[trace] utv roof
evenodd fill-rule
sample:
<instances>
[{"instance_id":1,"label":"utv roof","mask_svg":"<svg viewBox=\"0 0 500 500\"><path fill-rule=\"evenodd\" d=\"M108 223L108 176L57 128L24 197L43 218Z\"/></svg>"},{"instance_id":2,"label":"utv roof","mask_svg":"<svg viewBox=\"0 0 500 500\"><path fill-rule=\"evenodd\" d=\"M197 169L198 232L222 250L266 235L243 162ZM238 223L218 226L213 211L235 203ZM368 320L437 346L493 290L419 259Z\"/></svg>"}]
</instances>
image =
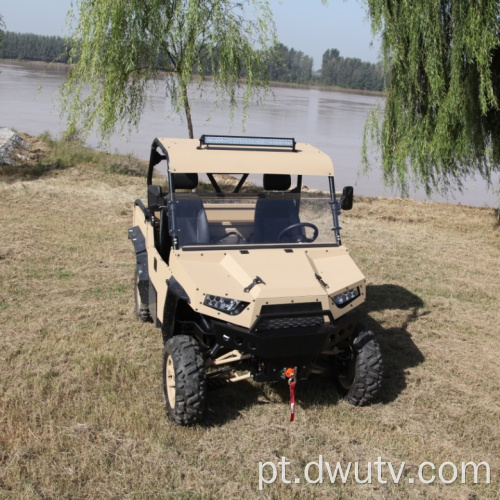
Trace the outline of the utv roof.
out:
<instances>
[{"instance_id":1,"label":"utv roof","mask_svg":"<svg viewBox=\"0 0 500 500\"><path fill-rule=\"evenodd\" d=\"M304 175L334 176L333 164L329 156L308 143L296 143L294 139L227 136L212 136L204 135L199 139L165 138L154 139L153 147L159 147L166 156L171 173L218 173L223 174L246 173L270 173Z\"/></svg>"}]
</instances>

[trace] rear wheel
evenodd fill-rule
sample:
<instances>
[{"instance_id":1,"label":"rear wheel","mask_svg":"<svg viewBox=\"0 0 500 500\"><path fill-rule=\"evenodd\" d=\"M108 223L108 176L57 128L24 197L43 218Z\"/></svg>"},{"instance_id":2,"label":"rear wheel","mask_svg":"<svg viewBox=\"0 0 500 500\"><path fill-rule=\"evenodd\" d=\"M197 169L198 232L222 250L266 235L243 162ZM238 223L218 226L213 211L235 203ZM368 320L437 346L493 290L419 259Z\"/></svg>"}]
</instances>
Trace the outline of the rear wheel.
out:
<instances>
[{"instance_id":1,"label":"rear wheel","mask_svg":"<svg viewBox=\"0 0 500 500\"><path fill-rule=\"evenodd\" d=\"M383 367L380 349L378 342L374 335L371 331L361 331L356 336L343 353L337 357L336 382L339 392L350 404L362 406L369 404L376 396L380 390L382 382Z\"/></svg>"},{"instance_id":2,"label":"rear wheel","mask_svg":"<svg viewBox=\"0 0 500 500\"><path fill-rule=\"evenodd\" d=\"M143 302L141 298L140 290L139 285L140 287L140 277L139 272L137 266L135 272L134 287L135 309L137 318L142 322L151 322L152 320L150 313L148 304Z\"/></svg>"},{"instance_id":3,"label":"rear wheel","mask_svg":"<svg viewBox=\"0 0 500 500\"><path fill-rule=\"evenodd\" d=\"M167 412L170 419L178 425L189 425L200 421L205 416L206 384L203 358L198 344L195 339L187 335L177 335L166 341L163 360L163 385Z\"/></svg>"}]
</instances>

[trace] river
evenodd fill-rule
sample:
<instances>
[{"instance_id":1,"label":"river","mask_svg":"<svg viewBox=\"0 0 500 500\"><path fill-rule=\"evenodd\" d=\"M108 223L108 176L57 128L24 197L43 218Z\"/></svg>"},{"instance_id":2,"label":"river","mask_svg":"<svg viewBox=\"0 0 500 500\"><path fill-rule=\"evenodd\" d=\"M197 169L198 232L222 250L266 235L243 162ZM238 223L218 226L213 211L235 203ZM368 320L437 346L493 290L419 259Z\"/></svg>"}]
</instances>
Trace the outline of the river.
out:
<instances>
[{"instance_id":1,"label":"river","mask_svg":"<svg viewBox=\"0 0 500 500\"><path fill-rule=\"evenodd\" d=\"M384 99L376 96L314 89L274 88L273 95L260 104L254 103L250 105L244 132L241 124L242 112L237 112L232 123L227 108L213 109L214 97L210 91L192 101L192 108L195 138L204 133L219 134L294 137L297 142L308 142L328 153L334 163L337 189L347 185L353 185L358 195L398 197L397 192L383 185L381 170L375 164L367 174L361 174L361 149L364 125L368 113L375 104L384 104ZM34 136L48 130L55 138L65 130L65 122L60 116L57 106L57 92L65 77L67 69L61 65L0 61L0 126L11 127ZM161 89L151 92L149 104L141 120L138 130L127 137L116 135L111 138L109 150L124 153L130 153L141 159L148 159L152 140L156 137L187 137L187 127L184 120L173 112ZM431 200L478 206L498 206L499 196L488 190L483 179L466 179L464 193L455 193L447 199L435 194ZM88 145L95 148L100 147L97 135L91 135L87 141ZM422 189L411 192L411 198L423 200L427 199Z\"/></svg>"}]
</instances>

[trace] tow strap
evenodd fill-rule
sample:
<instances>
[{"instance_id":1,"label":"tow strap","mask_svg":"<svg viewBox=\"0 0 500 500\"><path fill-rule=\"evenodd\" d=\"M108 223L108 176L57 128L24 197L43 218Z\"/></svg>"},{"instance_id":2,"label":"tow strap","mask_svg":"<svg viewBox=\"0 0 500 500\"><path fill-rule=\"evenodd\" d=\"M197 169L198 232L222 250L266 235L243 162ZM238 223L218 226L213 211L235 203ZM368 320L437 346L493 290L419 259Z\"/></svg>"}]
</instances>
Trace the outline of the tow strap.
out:
<instances>
[{"instance_id":1,"label":"tow strap","mask_svg":"<svg viewBox=\"0 0 500 500\"><path fill-rule=\"evenodd\" d=\"M290 392L290 422L294 422L295 410L295 398L296 376L296 369L289 368L285 370L285 375L288 379L288 381Z\"/></svg>"},{"instance_id":2,"label":"tow strap","mask_svg":"<svg viewBox=\"0 0 500 500\"><path fill-rule=\"evenodd\" d=\"M290 379L289 381L290 393L290 422L294 422L295 408L295 388L296 384L295 380Z\"/></svg>"}]
</instances>

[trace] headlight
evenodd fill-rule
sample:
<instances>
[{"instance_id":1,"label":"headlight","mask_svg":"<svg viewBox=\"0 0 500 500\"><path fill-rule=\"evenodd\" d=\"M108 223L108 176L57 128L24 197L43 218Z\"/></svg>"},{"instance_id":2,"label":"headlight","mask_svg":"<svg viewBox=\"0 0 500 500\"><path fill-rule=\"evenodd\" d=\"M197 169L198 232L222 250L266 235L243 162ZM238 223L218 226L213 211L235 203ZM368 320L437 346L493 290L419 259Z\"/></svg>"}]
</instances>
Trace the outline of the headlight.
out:
<instances>
[{"instance_id":1,"label":"headlight","mask_svg":"<svg viewBox=\"0 0 500 500\"><path fill-rule=\"evenodd\" d=\"M344 307L358 297L360 294L359 288L354 288L356 289L350 289L346 291L334 296L333 298L333 302L340 308Z\"/></svg>"},{"instance_id":2,"label":"headlight","mask_svg":"<svg viewBox=\"0 0 500 500\"><path fill-rule=\"evenodd\" d=\"M204 301L204 305L230 315L235 315L239 314L247 307L249 303L233 299L226 297L222 297L214 295L206 294Z\"/></svg>"}]
</instances>

